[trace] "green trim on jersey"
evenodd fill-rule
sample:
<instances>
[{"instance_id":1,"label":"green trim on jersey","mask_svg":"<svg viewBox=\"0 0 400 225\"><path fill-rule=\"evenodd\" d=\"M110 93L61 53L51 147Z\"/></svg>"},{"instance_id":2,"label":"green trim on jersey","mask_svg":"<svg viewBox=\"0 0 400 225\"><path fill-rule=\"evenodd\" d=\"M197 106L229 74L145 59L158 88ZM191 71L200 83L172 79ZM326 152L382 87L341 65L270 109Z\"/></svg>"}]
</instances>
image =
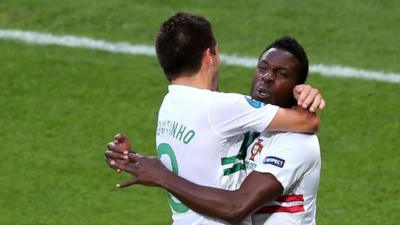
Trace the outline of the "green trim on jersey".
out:
<instances>
[{"instance_id":1,"label":"green trim on jersey","mask_svg":"<svg viewBox=\"0 0 400 225\"><path fill-rule=\"evenodd\" d=\"M224 170L224 176L229 175L241 170L245 170L246 168L244 163L242 162L234 164L231 168L225 169Z\"/></svg>"},{"instance_id":2,"label":"green trim on jersey","mask_svg":"<svg viewBox=\"0 0 400 225\"><path fill-rule=\"evenodd\" d=\"M239 158L239 155L235 155L237 156L225 157L221 158L221 165L232 164L230 163L235 163L238 158Z\"/></svg>"},{"instance_id":3,"label":"green trim on jersey","mask_svg":"<svg viewBox=\"0 0 400 225\"><path fill-rule=\"evenodd\" d=\"M226 176L234 173L241 170L245 170L246 168L245 164L245 160L247 152L247 149L254 140L255 139L261 134L257 132L248 132L243 135L245 135L241 146L238 154L234 156L226 157L222 157L221 160L221 165L234 164L229 168L224 169L224 176Z\"/></svg>"}]
</instances>

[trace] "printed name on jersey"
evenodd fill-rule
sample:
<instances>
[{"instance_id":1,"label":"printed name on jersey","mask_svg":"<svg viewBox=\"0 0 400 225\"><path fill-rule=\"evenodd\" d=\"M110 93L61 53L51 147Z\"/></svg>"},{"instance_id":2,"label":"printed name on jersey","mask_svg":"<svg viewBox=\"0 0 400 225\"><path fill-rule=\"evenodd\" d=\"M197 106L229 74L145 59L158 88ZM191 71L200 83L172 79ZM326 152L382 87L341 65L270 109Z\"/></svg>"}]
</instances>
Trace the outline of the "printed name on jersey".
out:
<instances>
[{"instance_id":1,"label":"printed name on jersey","mask_svg":"<svg viewBox=\"0 0 400 225\"><path fill-rule=\"evenodd\" d=\"M255 156L261 153L261 152L263 148L264 147L262 143L263 141L263 139L258 138L256 144L255 142L252 148L250 154L251 152L251 155L250 160L254 161Z\"/></svg>"},{"instance_id":2,"label":"printed name on jersey","mask_svg":"<svg viewBox=\"0 0 400 225\"><path fill-rule=\"evenodd\" d=\"M284 160L280 158L271 156L267 156L264 160L263 163L265 164L269 164L282 168L284 166L285 160Z\"/></svg>"},{"instance_id":3,"label":"printed name on jersey","mask_svg":"<svg viewBox=\"0 0 400 225\"><path fill-rule=\"evenodd\" d=\"M259 108L263 106L264 104L261 102L251 98L247 96L245 96L245 98L250 105L255 108Z\"/></svg>"}]
</instances>

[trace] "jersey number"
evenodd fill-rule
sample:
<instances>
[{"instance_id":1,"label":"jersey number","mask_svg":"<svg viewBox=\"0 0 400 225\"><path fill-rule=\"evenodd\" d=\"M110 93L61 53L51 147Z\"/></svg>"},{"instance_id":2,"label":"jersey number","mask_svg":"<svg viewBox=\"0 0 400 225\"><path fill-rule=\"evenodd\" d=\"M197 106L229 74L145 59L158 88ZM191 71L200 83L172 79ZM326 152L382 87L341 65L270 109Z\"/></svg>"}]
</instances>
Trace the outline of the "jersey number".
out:
<instances>
[{"instance_id":1,"label":"jersey number","mask_svg":"<svg viewBox=\"0 0 400 225\"><path fill-rule=\"evenodd\" d=\"M172 172L177 175L178 175L178 166L175 154L172 148L169 144L165 143L162 143L158 146L157 151L158 157L160 160L163 155L167 155L169 157L171 164ZM168 192L168 197L171 208L176 212L181 213L187 212L189 209L187 206L182 203L175 201L173 196L172 194Z\"/></svg>"}]
</instances>

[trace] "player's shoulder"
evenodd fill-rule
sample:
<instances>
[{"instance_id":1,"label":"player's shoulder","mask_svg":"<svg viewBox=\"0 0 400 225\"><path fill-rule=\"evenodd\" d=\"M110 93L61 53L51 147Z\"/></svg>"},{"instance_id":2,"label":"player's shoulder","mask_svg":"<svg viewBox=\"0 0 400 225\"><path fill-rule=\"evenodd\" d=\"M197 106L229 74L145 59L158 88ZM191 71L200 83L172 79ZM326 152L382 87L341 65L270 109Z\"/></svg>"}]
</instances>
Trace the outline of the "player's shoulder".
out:
<instances>
[{"instance_id":1,"label":"player's shoulder","mask_svg":"<svg viewBox=\"0 0 400 225\"><path fill-rule=\"evenodd\" d=\"M168 91L167 96L173 96L184 97L182 96L198 97L202 98L204 97L211 96L215 95L215 92L207 89L198 88L184 85L182 85L172 84L168 86Z\"/></svg>"},{"instance_id":2,"label":"player's shoulder","mask_svg":"<svg viewBox=\"0 0 400 225\"><path fill-rule=\"evenodd\" d=\"M297 150L296 154L301 154L307 159L305 160L314 161L318 161L320 158L320 146L318 138L319 137L315 134L293 133L289 132L288 134L287 132L288 137L288 141L290 141L291 148Z\"/></svg>"},{"instance_id":3,"label":"player's shoulder","mask_svg":"<svg viewBox=\"0 0 400 225\"><path fill-rule=\"evenodd\" d=\"M289 140L293 140L287 144L293 145L297 145L297 143L308 145L319 145L318 136L315 134L298 133L288 132L284 132L286 133L282 134L282 138Z\"/></svg>"},{"instance_id":4,"label":"player's shoulder","mask_svg":"<svg viewBox=\"0 0 400 225\"><path fill-rule=\"evenodd\" d=\"M238 93L221 92L217 91L209 91L210 96L217 97L215 98L228 99L236 99L243 98L246 96Z\"/></svg>"},{"instance_id":5,"label":"player's shoulder","mask_svg":"<svg viewBox=\"0 0 400 225\"><path fill-rule=\"evenodd\" d=\"M266 104L251 98L250 96L245 95L237 93L217 92L212 92L213 102L214 104L223 105L229 106L229 105L246 107L255 108L260 108L266 105Z\"/></svg>"},{"instance_id":6,"label":"player's shoulder","mask_svg":"<svg viewBox=\"0 0 400 225\"><path fill-rule=\"evenodd\" d=\"M320 150L319 141L317 135L313 134L296 133L288 132L277 132L268 134L271 139L271 147L276 151L287 151L293 154L301 156L318 156Z\"/></svg>"}]
</instances>

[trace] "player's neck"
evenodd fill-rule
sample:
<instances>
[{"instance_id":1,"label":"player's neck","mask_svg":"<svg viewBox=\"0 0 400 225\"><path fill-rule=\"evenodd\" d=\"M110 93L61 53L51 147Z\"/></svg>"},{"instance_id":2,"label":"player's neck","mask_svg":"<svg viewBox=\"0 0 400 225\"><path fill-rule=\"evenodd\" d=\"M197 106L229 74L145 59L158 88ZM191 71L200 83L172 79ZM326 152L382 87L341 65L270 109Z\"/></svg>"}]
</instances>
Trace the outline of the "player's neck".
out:
<instances>
[{"instance_id":1,"label":"player's neck","mask_svg":"<svg viewBox=\"0 0 400 225\"><path fill-rule=\"evenodd\" d=\"M182 74L177 78L171 81L171 84L178 85L182 85L197 88L201 89L205 89L212 90L212 83L208 80L206 75L200 72L192 75Z\"/></svg>"}]
</instances>

